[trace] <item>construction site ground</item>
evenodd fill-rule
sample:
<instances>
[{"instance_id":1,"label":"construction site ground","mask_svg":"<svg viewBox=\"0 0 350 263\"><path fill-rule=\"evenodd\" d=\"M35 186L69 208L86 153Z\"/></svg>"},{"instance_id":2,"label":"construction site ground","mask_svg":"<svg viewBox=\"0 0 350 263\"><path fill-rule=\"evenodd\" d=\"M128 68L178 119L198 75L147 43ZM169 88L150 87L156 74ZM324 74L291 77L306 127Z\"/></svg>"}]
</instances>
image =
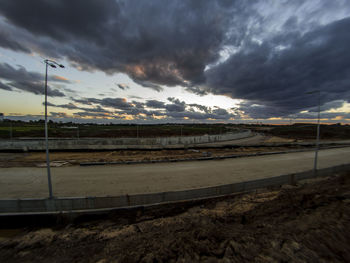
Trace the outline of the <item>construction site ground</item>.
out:
<instances>
[{"instance_id":1,"label":"construction site ground","mask_svg":"<svg viewBox=\"0 0 350 263\"><path fill-rule=\"evenodd\" d=\"M258 135L248 138L226 142L198 145L199 147L176 149L152 150L126 150L104 151L78 151L64 152L62 151L50 152L51 165L57 167L71 165L77 165L87 163L101 163L128 162L167 161L182 159L194 159L206 157L227 157L235 155L250 155L258 153L283 152L284 151L308 149L314 146L304 146L292 143L297 141L296 140L262 135ZM45 152L19 152L15 153L3 152L0 155L0 168L11 167L45 167L46 163L46 156ZM284 144L282 143L290 144L282 146L274 146L270 144ZM228 147L231 143L235 147Z\"/></svg>"},{"instance_id":2,"label":"construction site ground","mask_svg":"<svg viewBox=\"0 0 350 263\"><path fill-rule=\"evenodd\" d=\"M350 262L350 172L340 174L334 174L330 177L300 182L296 186L286 185L281 187L261 190L251 193L222 197L215 199L169 205L112 212L96 220L78 220L70 224L62 224L49 227L28 227L24 229L0 229L0 262L97 262L101 263L112 262Z\"/></svg>"}]
</instances>

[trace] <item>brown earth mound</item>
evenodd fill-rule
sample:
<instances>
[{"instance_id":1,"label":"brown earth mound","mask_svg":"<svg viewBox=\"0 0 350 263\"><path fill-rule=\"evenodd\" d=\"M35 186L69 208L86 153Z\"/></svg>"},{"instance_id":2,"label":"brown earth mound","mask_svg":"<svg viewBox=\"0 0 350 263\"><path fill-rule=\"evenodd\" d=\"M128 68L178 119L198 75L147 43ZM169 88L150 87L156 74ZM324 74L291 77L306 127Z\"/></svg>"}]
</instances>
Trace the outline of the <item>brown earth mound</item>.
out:
<instances>
[{"instance_id":1,"label":"brown earth mound","mask_svg":"<svg viewBox=\"0 0 350 263\"><path fill-rule=\"evenodd\" d=\"M105 219L92 222L78 223L63 228L27 229L13 237L0 242L0 262L172 262L350 262L350 173L293 186L285 186L279 189L261 191L254 193L208 201L204 201L199 205L186 209L179 213L157 209L144 210L127 216L112 214Z\"/></svg>"}]
</instances>

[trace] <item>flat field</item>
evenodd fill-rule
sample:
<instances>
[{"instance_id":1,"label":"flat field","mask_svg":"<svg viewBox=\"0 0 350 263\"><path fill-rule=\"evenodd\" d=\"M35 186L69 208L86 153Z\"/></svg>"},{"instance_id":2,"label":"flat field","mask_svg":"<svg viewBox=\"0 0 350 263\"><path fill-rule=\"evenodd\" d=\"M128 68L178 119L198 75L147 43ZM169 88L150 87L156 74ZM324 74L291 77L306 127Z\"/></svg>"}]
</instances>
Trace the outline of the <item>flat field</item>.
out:
<instances>
[{"instance_id":1,"label":"flat field","mask_svg":"<svg viewBox=\"0 0 350 263\"><path fill-rule=\"evenodd\" d=\"M49 136L59 138L80 138L89 137L108 138L131 137L155 137L182 136L200 135L209 134L220 134L230 131L234 131L239 128L229 127L223 124L188 124L184 125L176 124L148 125L123 125L111 124L101 125L93 124L59 123L49 122L48 126L49 130ZM42 122L6 122L0 123L0 138L5 139L24 137L44 137L44 123Z\"/></svg>"}]
</instances>

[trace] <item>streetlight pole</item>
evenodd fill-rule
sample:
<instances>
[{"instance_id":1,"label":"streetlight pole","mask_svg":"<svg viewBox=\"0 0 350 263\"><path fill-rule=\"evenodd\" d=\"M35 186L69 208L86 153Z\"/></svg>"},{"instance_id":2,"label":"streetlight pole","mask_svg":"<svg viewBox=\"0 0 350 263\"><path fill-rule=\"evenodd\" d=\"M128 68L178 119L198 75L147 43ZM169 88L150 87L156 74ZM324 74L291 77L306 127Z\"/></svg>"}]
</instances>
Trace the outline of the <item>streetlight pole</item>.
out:
<instances>
[{"instance_id":1,"label":"streetlight pole","mask_svg":"<svg viewBox=\"0 0 350 263\"><path fill-rule=\"evenodd\" d=\"M48 133L47 114L47 84L48 66L49 66L53 68L56 68L56 65L62 68L64 68L65 67L61 64L59 64L56 62L55 61L46 59L44 62L46 64L45 77L45 132L46 152L46 156L47 172L48 182L49 194L49 198L51 199L53 198L52 187L51 177L50 164L49 154L48 139Z\"/></svg>"},{"instance_id":2,"label":"streetlight pole","mask_svg":"<svg viewBox=\"0 0 350 263\"><path fill-rule=\"evenodd\" d=\"M320 92L319 90L315 90L315 91L308 92L305 94L311 94L318 93L318 117L317 128L316 145L315 153L314 166L313 171L315 175L317 171L318 154L319 148L320 126Z\"/></svg>"}]
</instances>

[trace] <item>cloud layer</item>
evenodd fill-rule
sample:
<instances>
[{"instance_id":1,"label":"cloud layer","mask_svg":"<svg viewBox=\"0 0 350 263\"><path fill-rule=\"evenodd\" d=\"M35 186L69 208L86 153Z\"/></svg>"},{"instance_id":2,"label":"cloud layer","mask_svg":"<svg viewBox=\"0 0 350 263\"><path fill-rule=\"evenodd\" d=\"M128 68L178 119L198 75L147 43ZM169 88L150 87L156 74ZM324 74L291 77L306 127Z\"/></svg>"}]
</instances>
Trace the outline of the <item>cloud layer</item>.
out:
<instances>
[{"instance_id":1,"label":"cloud layer","mask_svg":"<svg viewBox=\"0 0 350 263\"><path fill-rule=\"evenodd\" d=\"M235 118L240 118L240 116L219 107L212 108L196 104L187 104L183 101L169 96L167 103L156 100L148 100L145 102L134 101L129 101L124 98L120 98L105 98L101 99L91 98L82 98L78 99L72 98L75 103L61 104L56 104L50 103L49 106L64 109L72 110L74 111L73 115L81 117L88 117L92 118L97 117L118 119L141 120L145 121L150 120L165 119L171 121L198 120L204 121L209 120L229 120Z\"/></svg>"},{"instance_id":2,"label":"cloud layer","mask_svg":"<svg viewBox=\"0 0 350 263\"><path fill-rule=\"evenodd\" d=\"M167 86L182 86L188 91L201 95L209 93L225 95L243 101L234 114L253 118L288 117L309 109L311 114L318 101L316 97L304 93L316 89L321 91L321 103L327 105L350 102L350 33L350 5L344 0L276 1L213 0L207 1L185 0L162 0L138 1L107 0L103 1L87 0L24 1L16 0L0 0L0 46L23 53L36 52L54 58L65 58L74 66L81 70L100 70L110 74L121 72L128 74L136 83L160 92ZM201 105L188 105L174 99L169 103L149 100L141 106L165 111L167 116L174 118L212 116L219 119L229 117L223 109L210 110ZM8 65L0 65L0 77L7 82L0 83L0 88L7 90L17 89L39 94L39 79L43 76L21 69L16 70ZM143 108L131 106L122 99L100 99L88 98L84 102L103 107L113 107L136 114L143 111L146 115L152 112ZM50 90L50 96L63 96L62 91ZM116 85L121 89L128 89L123 84Z\"/></svg>"},{"instance_id":3,"label":"cloud layer","mask_svg":"<svg viewBox=\"0 0 350 263\"><path fill-rule=\"evenodd\" d=\"M10 91L14 90L19 91L24 91L29 92L35 94L44 94L44 75L39 73L27 71L25 68L20 66L17 70L10 65L5 63L5 64L0 63L0 81L0 89ZM53 89L48 86L48 96L53 97L64 97L65 95L63 92L56 89ZM50 81L57 83L71 83L67 79L54 75L49 78Z\"/></svg>"},{"instance_id":4,"label":"cloud layer","mask_svg":"<svg viewBox=\"0 0 350 263\"><path fill-rule=\"evenodd\" d=\"M275 112L273 116L282 117L318 104L317 95L310 96L304 93L320 89L322 103L344 99L349 102L350 96L350 55L348 51L350 44L350 17L332 23L326 26L321 26L312 31L302 35L296 33L288 35L281 39L274 38L262 44L251 43L251 50L243 50L232 55L228 60L216 67L206 71L208 82L208 90L216 94L228 94L232 97L244 99L264 106L259 109L262 113L270 115L269 108L273 108ZM281 47L283 45L285 49L277 50L276 45Z\"/></svg>"}]
</instances>

